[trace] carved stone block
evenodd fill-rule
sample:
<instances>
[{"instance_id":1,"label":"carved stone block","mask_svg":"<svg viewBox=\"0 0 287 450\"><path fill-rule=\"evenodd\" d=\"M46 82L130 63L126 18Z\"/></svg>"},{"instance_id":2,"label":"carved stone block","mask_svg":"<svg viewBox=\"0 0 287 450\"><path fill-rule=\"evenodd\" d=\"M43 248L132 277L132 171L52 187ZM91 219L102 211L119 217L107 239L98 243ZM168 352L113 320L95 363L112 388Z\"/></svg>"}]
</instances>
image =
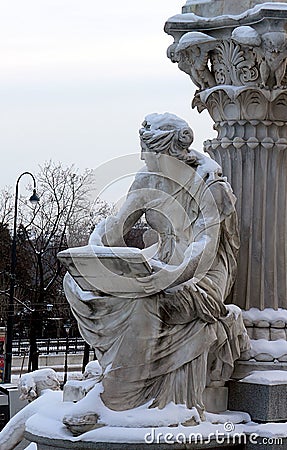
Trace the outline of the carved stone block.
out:
<instances>
[{"instance_id":1,"label":"carved stone block","mask_svg":"<svg viewBox=\"0 0 287 450\"><path fill-rule=\"evenodd\" d=\"M207 387L204 392L203 394L203 398L206 409L208 412L217 413L223 412L227 410L228 402L228 388L226 387Z\"/></svg>"},{"instance_id":2,"label":"carved stone block","mask_svg":"<svg viewBox=\"0 0 287 450\"><path fill-rule=\"evenodd\" d=\"M270 327L270 323L268 321L264 320L260 320L258 321L254 321L254 326L260 328L266 328Z\"/></svg>"},{"instance_id":3,"label":"carved stone block","mask_svg":"<svg viewBox=\"0 0 287 450\"><path fill-rule=\"evenodd\" d=\"M274 321L271 321L270 323L272 328L284 329L286 326L286 322L282 320L278 320Z\"/></svg>"},{"instance_id":4,"label":"carved stone block","mask_svg":"<svg viewBox=\"0 0 287 450\"><path fill-rule=\"evenodd\" d=\"M272 326L270 329L270 340L273 341L281 339L286 339L286 334L285 329L273 328Z\"/></svg>"},{"instance_id":5,"label":"carved stone block","mask_svg":"<svg viewBox=\"0 0 287 450\"><path fill-rule=\"evenodd\" d=\"M255 340L262 339L269 340L270 338L270 328L260 328L254 327L253 332L253 339L257 339Z\"/></svg>"},{"instance_id":6,"label":"carved stone block","mask_svg":"<svg viewBox=\"0 0 287 450\"><path fill-rule=\"evenodd\" d=\"M255 339L254 336L254 328L255 327L251 326L246 328L248 335L250 339Z\"/></svg>"},{"instance_id":7,"label":"carved stone block","mask_svg":"<svg viewBox=\"0 0 287 450\"><path fill-rule=\"evenodd\" d=\"M287 385L282 384L274 385L265 385L233 381L232 381L229 384L229 400L228 407L230 410L243 411L249 413L253 421L275 422L287 421ZM253 399L247 403L246 399Z\"/></svg>"},{"instance_id":8,"label":"carved stone block","mask_svg":"<svg viewBox=\"0 0 287 450\"><path fill-rule=\"evenodd\" d=\"M263 362L270 362L274 360L274 357L271 355L267 353L262 353L255 355L254 358L256 361Z\"/></svg>"},{"instance_id":9,"label":"carved stone block","mask_svg":"<svg viewBox=\"0 0 287 450\"><path fill-rule=\"evenodd\" d=\"M86 380L70 380L64 385L63 394L63 401L69 401L76 402L80 400L85 397L88 392L94 387L97 382L97 379L88 379Z\"/></svg>"}]
</instances>

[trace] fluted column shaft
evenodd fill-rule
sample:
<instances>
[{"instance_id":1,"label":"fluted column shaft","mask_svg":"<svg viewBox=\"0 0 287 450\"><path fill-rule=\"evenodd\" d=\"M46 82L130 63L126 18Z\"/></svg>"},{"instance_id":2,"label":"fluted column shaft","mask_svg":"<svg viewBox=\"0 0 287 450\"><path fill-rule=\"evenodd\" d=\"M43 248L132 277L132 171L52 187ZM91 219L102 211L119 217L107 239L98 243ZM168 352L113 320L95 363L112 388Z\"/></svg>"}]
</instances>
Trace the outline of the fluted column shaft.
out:
<instances>
[{"instance_id":1,"label":"fluted column shaft","mask_svg":"<svg viewBox=\"0 0 287 450\"><path fill-rule=\"evenodd\" d=\"M239 256L237 278L233 293L233 302L245 309L255 307L262 309L269 307L276 309L280 307L287 308L287 248L286 244L287 222L287 142L278 144L264 138L260 142L254 134L254 141L249 137L248 142L241 139L234 143L225 139L217 139L205 142L205 150L223 167L223 172L230 182L237 197L237 207L241 238L241 246ZM267 137L268 126L265 130Z\"/></svg>"}]
</instances>

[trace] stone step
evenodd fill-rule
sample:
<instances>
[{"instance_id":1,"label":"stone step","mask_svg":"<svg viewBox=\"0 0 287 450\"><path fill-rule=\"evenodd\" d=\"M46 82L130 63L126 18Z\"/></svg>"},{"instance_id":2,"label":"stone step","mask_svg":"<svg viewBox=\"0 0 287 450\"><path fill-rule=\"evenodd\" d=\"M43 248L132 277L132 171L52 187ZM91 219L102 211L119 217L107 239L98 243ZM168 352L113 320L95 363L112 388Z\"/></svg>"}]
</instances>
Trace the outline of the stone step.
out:
<instances>
[{"instance_id":1,"label":"stone step","mask_svg":"<svg viewBox=\"0 0 287 450\"><path fill-rule=\"evenodd\" d=\"M66 440L53 439L49 439L46 437L36 436L26 432L25 436L28 441L37 443L38 450L61 450L65 449L80 450L202 450L206 449L213 450L217 450L222 448L236 450L242 450L246 448L240 444L230 444L229 440L220 444L216 444L214 441L207 444L201 444L189 443L185 444L169 443L151 443L151 444L136 442L138 443L129 443L93 442L86 442L80 441L74 442Z\"/></svg>"}]
</instances>

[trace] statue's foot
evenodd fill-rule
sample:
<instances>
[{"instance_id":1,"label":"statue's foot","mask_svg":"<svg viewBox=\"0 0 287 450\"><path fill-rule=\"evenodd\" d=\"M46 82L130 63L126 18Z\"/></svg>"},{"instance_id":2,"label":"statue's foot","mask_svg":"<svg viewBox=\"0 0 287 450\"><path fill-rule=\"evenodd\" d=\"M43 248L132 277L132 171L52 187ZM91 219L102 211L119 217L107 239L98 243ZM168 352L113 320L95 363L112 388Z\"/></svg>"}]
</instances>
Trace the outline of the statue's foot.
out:
<instances>
[{"instance_id":1,"label":"statue's foot","mask_svg":"<svg viewBox=\"0 0 287 450\"><path fill-rule=\"evenodd\" d=\"M198 405L197 404L196 409L197 411L201 422L206 421L205 409L203 405L202 407ZM195 416L192 416L192 417L181 424L184 426L192 426L199 425L200 422L197 420Z\"/></svg>"},{"instance_id":2,"label":"statue's foot","mask_svg":"<svg viewBox=\"0 0 287 450\"><path fill-rule=\"evenodd\" d=\"M63 421L64 425L71 431L74 436L77 436L84 433L92 430L98 428L105 426L104 424L98 422L99 418L98 414L94 413L85 413L87 414L78 415L64 416Z\"/></svg>"},{"instance_id":3,"label":"statue's foot","mask_svg":"<svg viewBox=\"0 0 287 450\"><path fill-rule=\"evenodd\" d=\"M180 424L183 426L187 427L199 425L199 423L193 415L191 418Z\"/></svg>"},{"instance_id":4,"label":"statue's foot","mask_svg":"<svg viewBox=\"0 0 287 450\"><path fill-rule=\"evenodd\" d=\"M200 418L201 421L206 421L206 418L205 409L201 409L200 411L198 408L198 411Z\"/></svg>"}]
</instances>

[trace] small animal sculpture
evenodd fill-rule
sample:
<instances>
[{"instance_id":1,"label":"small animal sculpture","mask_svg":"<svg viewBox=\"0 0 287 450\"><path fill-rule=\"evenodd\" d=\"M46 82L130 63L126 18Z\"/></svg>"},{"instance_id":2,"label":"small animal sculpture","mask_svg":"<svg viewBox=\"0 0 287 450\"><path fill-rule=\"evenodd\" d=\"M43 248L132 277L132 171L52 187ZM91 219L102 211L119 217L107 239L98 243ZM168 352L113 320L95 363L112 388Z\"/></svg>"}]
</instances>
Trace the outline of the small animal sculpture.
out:
<instances>
[{"instance_id":1,"label":"small animal sculpture","mask_svg":"<svg viewBox=\"0 0 287 450\"><path fill-rule=\"evenodd\" d=\"M24 434L26 421L38 411L41 406L45 406L47 401L49 403L49 397L54 398L54 396L58 396L62 398L62 392L51 392L54 391L60 391L60 384L56 372L52 369L48 368L46 369L42 369L23 375L19 381L20 399L27 399L30 403L22 409L15 415L10 420L5 426L0 433L0 450L13 450L24 438Z\"/></svg>"}]
</instances>

